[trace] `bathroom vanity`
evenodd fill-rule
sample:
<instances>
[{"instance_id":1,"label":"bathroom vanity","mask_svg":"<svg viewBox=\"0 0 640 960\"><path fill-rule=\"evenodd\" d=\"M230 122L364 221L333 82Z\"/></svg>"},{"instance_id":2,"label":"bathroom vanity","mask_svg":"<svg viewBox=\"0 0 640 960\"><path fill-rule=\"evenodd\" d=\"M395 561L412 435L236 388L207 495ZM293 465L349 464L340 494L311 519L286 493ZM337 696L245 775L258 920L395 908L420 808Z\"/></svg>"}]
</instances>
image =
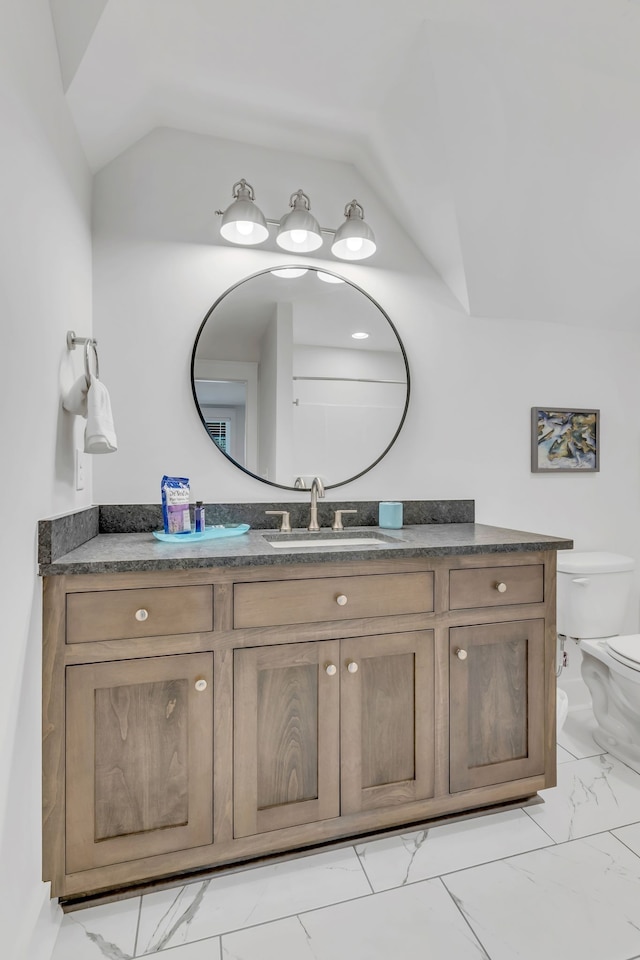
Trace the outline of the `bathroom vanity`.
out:
<instances>
[{"instance_id":1,"label":"bathroom vanity","mask_svg":"<svg viewBox=\"0 0 640 960\"><path fill-rule=\"evenodd\" d=\"M239 539L184 547L157 543L148 533L99 535L63 556L41 565L44 582L43 762L44 766L44 878L52 882L52 895L65 899L81 898L221 866L528 800L555 783L555 550L572 547L571 541L466 523L407 526L381 545L275 549L258 529Z\"/></svg>"}]
</instances>

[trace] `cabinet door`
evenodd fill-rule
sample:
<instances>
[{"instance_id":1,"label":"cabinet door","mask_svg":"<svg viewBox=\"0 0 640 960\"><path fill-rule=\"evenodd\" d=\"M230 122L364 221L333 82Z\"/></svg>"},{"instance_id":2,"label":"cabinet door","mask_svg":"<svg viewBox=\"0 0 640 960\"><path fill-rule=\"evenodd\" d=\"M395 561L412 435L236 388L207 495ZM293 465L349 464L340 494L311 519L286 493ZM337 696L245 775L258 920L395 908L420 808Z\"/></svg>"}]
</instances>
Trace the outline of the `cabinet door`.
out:
<instances>
[{"instance_id":1,"label":"cabinet door","mask_svg":"<svg viewBox=\"0 0 640 960\"><path fill-rule=\"evenodd\" d=\"M434 772L434 651L433 630L346 639L341 642L341 683L342 813L351 813L421 800L433 796Z\"/></svg>"},{"instance_id":2,"label":"cabinet door","mask_svg":"<svg viewBox=\"0 0 640 960\"><path fill-rule=\"evenodd\" d=\"M213 655L203 653L70 666L67 670L66 761L66 873L74 872L212 843Z\"/></svg>"},{"instance_id":3,"label":"cabinet door","mask_svg":"<svg viewBox=\"0 0 640 960\"><path fill-rule=\"evenodd\" d=\"M450 632L450 788L452 792L534 776L544 772L544 620L528 620L452 628Z\"/></svg>"},{"instance_id":4,"label":"cabinet door","mask_svg":"<svg viewBox=\"0 0 640 960\"><path fill-rule=\"evenodd\" d=\"M324 641L237 650L234 657L234 836L241 837L339 816L339 641Z\"/></svg>"}]
</instances>

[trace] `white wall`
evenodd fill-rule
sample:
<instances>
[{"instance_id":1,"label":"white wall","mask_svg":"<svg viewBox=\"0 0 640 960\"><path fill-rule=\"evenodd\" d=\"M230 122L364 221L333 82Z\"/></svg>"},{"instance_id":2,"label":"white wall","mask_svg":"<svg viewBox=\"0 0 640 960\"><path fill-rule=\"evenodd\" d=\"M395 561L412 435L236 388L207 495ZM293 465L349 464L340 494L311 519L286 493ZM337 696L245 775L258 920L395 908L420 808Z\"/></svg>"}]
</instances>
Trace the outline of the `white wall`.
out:
<instances>
[{"instance_id":1,"label":"white wall","mask_svg":"<svg viewBox=\"0 0 640 960\"><path fill-rule=\"evenodd\" d=\"M64 338L71 327L81 336L91 333L91 247L89 227L90 178L64 103L47 0L4 0L0 17L0 125L2 132L0 163L0 327L2 331L2 375L0 379L0 409L2 413L2 550L0 556L2 620L2 669L0 673L0 938L3 956L14 960L48 958L60 911L48 905L48 886L41 882L40 825L40 744L41 584L36 574L36 527L38 519L90 503L90 476L84 493L75 493L73 462L79 427L60 408L61 386L69 385L81 365L82 356L68 356Z\"/></svg>"},{"instance_id":2,"label":"white wall","mask_svg":"<svg viewBox=\"0 0 640 960\"><path fill-rule=\"evenodd\" d=\"M97 465L94 490L96 502L158 502L160 477L166 472L190 476L194 496L208 501L289 499L306 500L308 495L269 488L240 473L212 448L193 409L188 366L193 340L203 316L221 292L247 274L293 259L277 250L218 246L215 208L227 206L230 185L242 175L251 181L266 217L279 217L291 191L302 185L312 198L312 208L323 226L336 221L335 211L345 197L358 197L380 241L375 260L358 266L312 257L309 262L335 270L365 288L388 312L406 346L412 377L411 403L403 432L387 457L370 472L348 486L329 491L330 499L473 498L478 521L573 538L580 549L604 548L640 557L640 466L638 458L638 336L609 330L604 316L600 331L544 322L525 323L467 317L400 228L390 212L351 166L166 130L156 130L99 173L94 189L94 321L104 360L104 377L111 390L120 442L118 457L103 458ZM530 473L530 407L544 404L602 409L601 473L586 475L543 475ZM163 392L164 420L147 416ZM637 626L637 598L629 628Z\"/></svg>"}]
</instances>

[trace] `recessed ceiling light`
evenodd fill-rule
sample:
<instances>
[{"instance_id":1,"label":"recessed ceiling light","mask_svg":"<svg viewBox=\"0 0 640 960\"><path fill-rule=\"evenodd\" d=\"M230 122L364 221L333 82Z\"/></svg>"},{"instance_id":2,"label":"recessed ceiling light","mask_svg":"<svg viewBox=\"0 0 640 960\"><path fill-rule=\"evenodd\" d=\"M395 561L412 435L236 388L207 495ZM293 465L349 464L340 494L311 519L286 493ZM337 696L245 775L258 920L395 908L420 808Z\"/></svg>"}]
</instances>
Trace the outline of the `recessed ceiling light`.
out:
<instances>
[{"instance_id":1,"label":"recessed ceiling light","mask_svg":"<svg viewBox=\"0 0 640 960\"><path fill-rule=\"evenodd\" d=\"M331 283L335 284L344 283L344 279L334 275L321 271L317 271L317 275L319 279L327 283Z\"/></svg>"},{"instance_id":2,"label":"recessed ceiling light","mask_svg":"<svg viewBox=\"0 0 640 960\"><path fill-rule=\"evenodd\" d=\"M272 274L278 277L285 278L297 278L305 274L309 270L306 268L284 268L280 269L275 269L271 270Z\"/></svg>"},{"instance_id":3,"label":"recessed ceiling light","mask_svg":"<svg viewBox=\"0 0 640 960\"><path fill-rule=\"evenodd\" d=\"M356 332L351 335L353 339L367 339L369 336L369 334L365 332Z\"/></svg>"}]
</instances>

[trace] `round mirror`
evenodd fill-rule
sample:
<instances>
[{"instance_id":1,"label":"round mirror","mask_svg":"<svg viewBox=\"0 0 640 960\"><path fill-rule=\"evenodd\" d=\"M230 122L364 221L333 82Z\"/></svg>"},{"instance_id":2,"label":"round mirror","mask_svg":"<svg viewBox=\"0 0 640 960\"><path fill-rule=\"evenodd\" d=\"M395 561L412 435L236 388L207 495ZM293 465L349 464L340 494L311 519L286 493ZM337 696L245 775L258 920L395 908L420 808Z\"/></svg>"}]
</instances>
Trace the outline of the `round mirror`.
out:
<instances>
[{"instance_id":1,"label":"round mirror","mask_svg":"<svg viewBox=\"0 0 640 960\"><path fill-rule=\"evenodd\" d=\"M298 266L260 271L232 287L215 302L203 320L195 340L191 364L192 389L199 416L213 444L238 467L262 481L286 489L309 488L314 477L319 475L327 488L344 484L366 472L386 454L400 431L409 403L409 372L405 350L389 317L364 290L335 274L312 267Z\"/></svg>"}]
</instances>

